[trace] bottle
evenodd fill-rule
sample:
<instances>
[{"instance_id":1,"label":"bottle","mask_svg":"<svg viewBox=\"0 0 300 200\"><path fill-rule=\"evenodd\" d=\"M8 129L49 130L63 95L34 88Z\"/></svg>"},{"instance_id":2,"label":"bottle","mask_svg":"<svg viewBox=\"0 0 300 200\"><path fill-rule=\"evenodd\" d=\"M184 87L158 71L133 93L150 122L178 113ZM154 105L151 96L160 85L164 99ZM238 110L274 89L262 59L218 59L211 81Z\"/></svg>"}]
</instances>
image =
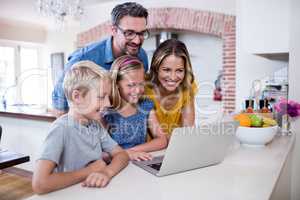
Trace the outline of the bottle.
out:
<instances>
[{"instance_id":1,"label":"bottle","mask_svg":"<svg viewBox=\"0 0 300 200\"><path fill-rule=\"evenodd\" d=\"M254 111L254 100L252 99L248 99L245 101L246 107L246 113L253 113Z\"/></svg>"},{"instance_id":2,"label":"bottle","mask_svg":"<svg viewBox=\"0 0 300 200\"><path fill-rule=\"evenodd\" d=\"M254 113L254 109L253 108L249 106L246 110L246 113Z\"/></svg>"},{"instance_id":3,"label":"bottle","mask_svg":"<svg viewBox=\"0 0 300 200\"><path fill-rule=\"evenodd\" d=\"M261 110L262 113L269 113L270 112L268 108L267 107L263 107Z\"/></svg>"},{"instance_id":4,"label":"bottle","mask_svg":"<svg viewBox=\"0 0 300 200\"><path fill-rule=\"evenodd\" d=\"M269 113L270 111L268 108L268 100L266 99L261 99L259 102L260 112L263 113Z\"/></svg>"}]
</instances>

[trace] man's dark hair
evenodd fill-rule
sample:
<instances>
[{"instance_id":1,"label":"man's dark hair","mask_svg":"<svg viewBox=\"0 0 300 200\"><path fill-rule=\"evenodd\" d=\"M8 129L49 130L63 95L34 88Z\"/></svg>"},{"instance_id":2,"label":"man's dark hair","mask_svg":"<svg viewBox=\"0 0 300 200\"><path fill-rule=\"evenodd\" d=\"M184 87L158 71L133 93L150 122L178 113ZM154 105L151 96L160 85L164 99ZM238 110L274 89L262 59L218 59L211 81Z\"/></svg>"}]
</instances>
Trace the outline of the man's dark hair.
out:
<instances>
[{"instance_id":1,"label":"man's dark hair","mask_svg":"<svg viewBox=\"0 0 300 200\"><path fill-rule=\"evenodd\" d=\"M142 17L146 19L147 21L148 13L148 12L146 8L139 4L134 2L125 2L127 3L120 4L114 7L111 13L111 18L113 26L114 25L118 25L121 19L125 16L138 17Z\"/></svg>"}]
</instances>

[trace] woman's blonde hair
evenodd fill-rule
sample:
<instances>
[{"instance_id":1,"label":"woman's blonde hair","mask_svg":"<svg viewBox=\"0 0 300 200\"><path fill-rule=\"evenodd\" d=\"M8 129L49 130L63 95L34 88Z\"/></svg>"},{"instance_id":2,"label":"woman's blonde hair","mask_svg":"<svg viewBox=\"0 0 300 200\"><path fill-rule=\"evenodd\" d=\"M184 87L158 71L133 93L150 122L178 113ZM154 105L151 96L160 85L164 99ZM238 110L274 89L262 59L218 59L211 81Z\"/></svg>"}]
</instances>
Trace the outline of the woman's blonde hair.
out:
<instances>
[{"instance_id":1,"label":"woman's blonde hair","mask_svg":"<svg viewBox=\"0 0 300 200\"><path fill-rule=\"evenodd\" d=\"M159 46L155 51L152 58L150 70L148 77L147 75L147 80L151 82L153 86L153 84L159 85L158 74L159 68L165 58L171 55L182 58L184 62L185 74L184 80L182 82L180 86L185 90L186 89L190 89L192 84L194 80L194 76L190 59L189 53L184 43L176 39L168 39L159 45Z\"/></svg>"},{"instance_id":2,"label":"woman's blonde hair","mask_svg":"<svg viewBox=\"0 0 300 200\"><path fill-rule=\"evenodd\" d=\"M110 75L109 72L104 69L100 66L91 61L81 61L72 65L71 69L66 73L63 84L63 87L65 95L68 101L72 101L72 93L74 90L78 90L82 92L83 96L84 96L92 89L96 89L98 90L100 88L99 81L103 79L110 79Z\"/></svg>"},{"instance_id":3,"label":"woman's blonde hair","mask_svg":"<svg viewBox=\"0 0 300 200\"><path fill-rule=\"evenodd\" d=\"M112 80L112 105L115 109L119 109L121 105L122 101L117 85L118 83L118 81L122 80L123 76L130 71L138 69L144 69L143 64L138 58L130 55L126 55L119 57L114 61L112 65L111 70L112 76L111 74Z\"/></svg>"}]
</instances>

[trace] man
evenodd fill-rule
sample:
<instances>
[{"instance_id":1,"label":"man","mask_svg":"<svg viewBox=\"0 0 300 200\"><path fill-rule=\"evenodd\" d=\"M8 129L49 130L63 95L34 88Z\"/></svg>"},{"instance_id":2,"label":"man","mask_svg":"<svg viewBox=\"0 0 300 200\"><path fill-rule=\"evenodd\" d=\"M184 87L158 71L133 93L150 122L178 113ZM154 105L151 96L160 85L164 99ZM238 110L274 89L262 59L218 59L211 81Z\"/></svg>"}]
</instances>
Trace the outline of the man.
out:
<instances>
[{"instance_id":1,"label":"man","mask_svg":"<svg viewBox=\"0 0 300 200\"><path fill-rule=\"evenodd\" d=\"M111 37L105 40L95 43L94 43L76 51L69 56L67 65L66 64L64 73L55 86L52 95L53 112L57 117L67 112L68 110L68 106L62 85L65 72L70 69L73 64L82 60L88 60L92 61L106 69L109 70L115 58L127 54L136 56L144 63L145 73L148 69L148 59L145 50L141 48L145 38L146 40L149 36L149 32L146 28L148 13L144 7L134 2L125 2L127 3L120 4L113 8L111 15L112 24L111 29Z\"/></svg>"}]
</instances>

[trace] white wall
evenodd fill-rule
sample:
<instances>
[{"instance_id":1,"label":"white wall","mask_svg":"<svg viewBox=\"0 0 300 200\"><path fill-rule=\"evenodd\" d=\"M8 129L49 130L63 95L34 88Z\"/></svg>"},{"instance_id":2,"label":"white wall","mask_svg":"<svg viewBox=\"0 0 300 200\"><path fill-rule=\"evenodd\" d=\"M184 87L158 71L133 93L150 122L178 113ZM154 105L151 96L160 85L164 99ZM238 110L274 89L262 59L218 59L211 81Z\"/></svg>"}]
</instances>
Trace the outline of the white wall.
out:
<instances>
[{"instance_id":1,"label":"white wall","mask_svg":"<svg viewBox=\"0 0 300 200\"><path fill-rule=\"evenodd\" d=\"M236 16L237 22L236 35L237 33L236 42L236 110L238 111L242 109L242 103L245 99L249 97L250 89L252 85L252 81L257 79L261 79L265 77L270 75L276 71L287 66L288 64L287 62L277 61L271 60L257 56L253 54L255 52L248 52L248 45L249 43L248 38L244 38L247 33L245 27L249 25L245 19L251 18L252 16L257 14L255 12L251 13L243 13L243 11L247 10L248 2L247 0L238 0L237 3ZM277 42L276 40L272 41L276 44ZM265 9L270 9L270 7L266 7ZM268 37L272 37L271 33ZM255 26L252 27L255 28Z\"/></svg>"},{"instance_id":2,"label":"white wall","mask_svg":"<svg viewBox=\"0 0 300 200\"><path fill-rule=\"evenodd\" d=\"M70 31L66 32L67 33L62 32L58 34L54 32L48 32L48 38L54 38L59 37L64 38L74 39L73 44L69 42L65 43L61 43L61 40L51 40L53 47L57 46L57 48L72 49L74 50L75 48L73 45L74 42L76 42L76 35L81 32L85 31L106 21L110 20L110 13L114 6L125 1L111 1L113 2L101 3L92 5L85 8L86 14L83 18L79 26L71 32ZM179 0L167 0L163 1L157 0L137 0L138 3L142 4L145 8L164 7L180 7L210 11L222 13L226 14L235 15L235 4L236 0L193 0L189 1L189 4L183 1ZM56 48L51 50L56 51Z\"/></svg>"},{"instance_id":3,"label":"white wall","mask_svg":"<svg viewBox=\"0 0 300 200\"><path fill-rule=\"evenodd\" d=\"M24 22L16 21L0 18L0 39L10 40L26 42L40 43L44 43L46 39L46 35L47 33L45 28L41 26L36 25L29 23Z\"/></svg>"},{"instance_id":4,"label":"white wall","mask_svg":"<svg viewBox=\"0 0 300 200\"><path fill-rule=\"evenodd\" d=\"M192 55L192 61L199 81L207 81L211 83L216 79L218 72L221 68L222 60L222 45L220 39L212 37L207 37L215 40L207 40L205 35L201 36L195 33L189 33L187 34L182 34L179 39L185 42ZM50 45L49 53L64 51L66 58L75 49L74 42L76 42L76 34L80 32L85 31L106 21L110 20L110 13L114 6L125 1L111 1L113 2L102 3L87 7L86 10L87 15L83 19L79 28L66 32L48 32L47 41L47 46ZM187 4L186 2L179 0L168 0L164 1L154 0L139 0L135 2L141 3L145 8L164 7L179 7L203 10L222 13L226 14L235 15L236 0L192 0ZM143 47L147 50L153 51L155 48L155 38L150 39L145 41ZM51 57L48 53L47 58ZM211 50L213 49L220 49L218 50ZM201 53L197 55L198 52L202 52ZM199 62L200 58L203 60ZM198 44L200 45L193 45ZM202 67L195 67L200 66Z\"/></svg>"},{"instance_id":5,"label":"white wall","mask_svg":"<svg viewBox=\"0 0 300 200\"><path fill-rule=\"evenodd\" d=\"M241 0L240 2L243 6L239 7L239 17L241 17L245 26L241 27L244 33L243 42L245 44L244 48L248 51L253 53L254 52L260 53L269 52L288 52L289 46L289 22L289 5L286 0Z\"/></svg>"},{"instance_id":6,"label":"white wall","mask_svg":"<svg viewBox=\"0 0 300 200\"><path fill-rule=\"evenodd\" d=\"M135 1L141 4L146 8L169 7L178 7L196 9L217 12L226 14L235 15L235 4L236 0L189 0L188 2L180 0L163 0L165 1L157 0L137 0ZM97 5L90 6L86 8L88 14L84 23L82 27L84 31L89 28L93 27L105 21L110 20L110 13L114 6L127 0L123 0L121 1L114 1L106 3L102 3Z\"/></svg>"},{"instance_id":7,"label":"white wall","mask_svg":"<svg viewBox=\"0 0 300 200\"><path fill-rule=\"evenodd\" d=\"M196 80L200 83L204 83L214 86L214 81L215 81L220 70L222 70L222 56L223 50L222 46L223 44L223 40L219 38L207 35L200 34L194 33L184 33L179 35L178 39L184 42L186 45L190 54L192 64L195 75Z\"/></svg>"},{"instance_id":8,"label":"white wall","mask_svg":"<svg viewBox=\"0 0 300 200\"><path fill-rule=\"evenodd\" d=\"M46 39L44 44L45 44L44 62L43 64L48 67L50 67L50 57L51 53L58 53L63 52L65 57L65 64L67 61L67 59L70 54L76 49L76 35L79 31L79 29L77 28L71 28L73 29L57 30L48 30Z\"/></svg>"},{"instance_id":9,"label":"white wall","mask_svg":"<svg viewBox=\"0 0 300 200\"><path fill-rule=\"evenodd\" d=\"M213 101L213 91L215 87L214 82L217 78L219 71L222 70L222 59L223 47L222 49L223 42L220 38L212 36L196 33L189 33L177 32L179 40L183 41L186 45L189 52L196 81L199 85L200 88L197 94L195 102L196 114L196 124L204 119L214 119L219 117L221 113L222 107L221 102L217 101ZM156 49L155 45L156 45L155 37L151 37L145 41L143 47L147 52L150 63L152 56L154 50Z\"/></svg>"},{"instance_id":10,"label":"white wall","mask_svg":"<svg viewBox=\"0 0 300 200\"><path fill-rule=\"evenodd\" d=\"M76 41L76 35L79 33L95 26L110 19L110 13L113 7L118 4L127 1L124 0L120 1L113 1L104 3L94 4L85 8L86 14L80 23L75 26L70 30L67 29L59 31L55 30L50 30L46 31L40 26L31 25L26 27L26 23L22 22L11 22L7 23L6 20L0 20L0 39L7 39L24 40L24 41L31 40L37 40L34 42L38 42L45 43L48 47L48 53L59 52L65 52L67 58L68 55L75 50L76 46L74 44ZM186 2L179 0L167 0L163 1L157 0L136 0L140 3L147 8L160 7L180 7L204 10L228 14L235 15L235 4L236 0L190 0L188 5ZM49 55L45 55L45 60L44 65L49 66ZM9 27L13 26L13 30L9 32L5 31L9 25ZM17 34L17 37L14 36Z\"/></svg>"},{"instance_id":11,"label":"white wall","mask_svg":"<svg viewBox=\"0 0 300 200\"><path fill-rule=\"evenodd\" d=\"M86 14L82 20L80 26L78 26L72 30L54 31L49 31L47 34L47 47L49 44L49 53L54 52L58 52L62 51L65 52L66 58L69 54L75 50L76 35L81 32L98 25L106 21L110 20L110 13L114 6L125 1L111 1L113 2L101 3L92 5L85 8ZM168 0L164 1L154 0L136 0L146 8L159 7L182 7L196 9L211 11L234 15L235 13L235 0L193 0L189 1L189 4L183 1L179 0Z\"/></svg>"},{"instance_id":12,"label":"white wall","mask_svg":"<svg viewBox=\"0 0 300 200\"><path fill-rule=\"evenodd\" d=\"M51 94L53 90L53 84L51 70L51 54L54 53L59 53L63 52L64 53L65 63L67 63L67 59L70 54L76 49L76 34L79 30L75 28L71 28L73 29L59 30L48 30L47 36L44 47L45 45L43 56L43 66L48 69L48 77L47 98L48 96L47 103L48 107L51 107L52 100L51 99Z\"/></svg>"},{"instance_id":13,"label":"white wall","mask_svg":"<svg viewBox=\"0 0 300 200\"><path fill-rule=\"evenodd\" d=\"M196 80L205 84L214 86L214 81L215 81L220 70L222 70L222 56L223 50L222 46L223 44L223 40L217 37L196 33L177 32L178 36L178 39L185 43L190 54L192 65ZM152 54L156 48L156 44L155 37L151 37L144 42L143 47L148 53L149 63L151 63Z\"/></svg>"},{"instance_id":14,"label":"white wall","mask_svg":"<svg viewBox=\"0 0 300 200\"><path fill-rule=\"evenodd\" d=\"M69 54L73 52L76 48L76 33L80 30L76 29L67 29L65 30L51 30L47 32L47 38L45 42L46 50L49 53L64 52L65 54L65 60L66 60ZM50 57L48 57L48 64L50 64Z\"/></svg>"},{"instance_id":15,"label":"white wall","mask_svg":"<svg viewBox=\"0 0 300 200\"><path fill-rule=\"evenodd\" d=\"M187 47L190 54L193 69L196 81L199 83L199 90L196 96L195 101L195 111L196 109L195 119L196 125L206 119L211 119L209 120L217 119L222 113L222 106L220 101L213 101L213 92L215 88L214 81L216 80L220 70L222 70L223 56L222 57L223 51L223 40L220 38L212 36L195 33L185 33L181 35L177 38L185 43Z\"/></svg>"},{"instance_id":16,"label":"white wall","mask_svg":"<svg viewBox=\"0 0 300 200\"><path fill-rule=\"evenodd\" d=\"M300 86L299 82L300 68L300 37L299 39L300 31L300 20L299 22L300 14L300 0L290 0L291 4L291 21L290 28L291 26L290 43L290 50L289 73L289 98L298 102L300 102ZM293 154L292 167L292 200L300 200L300 178L299 174L300 164L300 137L299 139L300 131L300 119L295 120L297 121L292 121L292 133L296 135L296 140Z\"/></svg>"}]
</instances>

